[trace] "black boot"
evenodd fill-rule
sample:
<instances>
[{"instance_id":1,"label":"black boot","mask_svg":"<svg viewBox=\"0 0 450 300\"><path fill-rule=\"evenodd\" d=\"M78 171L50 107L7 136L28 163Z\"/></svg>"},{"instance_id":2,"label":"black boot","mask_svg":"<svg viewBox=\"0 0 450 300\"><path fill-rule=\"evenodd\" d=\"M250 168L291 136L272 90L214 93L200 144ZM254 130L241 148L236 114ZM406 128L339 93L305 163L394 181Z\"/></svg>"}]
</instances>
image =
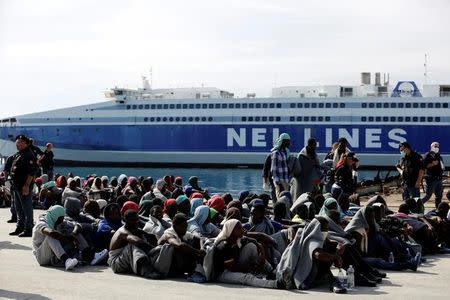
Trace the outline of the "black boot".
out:
<instances>
[{"instance_id":1,"label":"black boot","mask_svg":"<svg viewBox=\"0 0 450 300\"><path fill-rule=\"evenodd\" d=\"M32 237L32 231L28 230L26 230L24 231L17 236L19 237Z\"/></svg>"},{"instance_id":2,"label":"black boot","mask_svg":"<svg viewBox=\"0 0 450 300\"><path fill-rule=\"evenodd\" d=\"M16 228L15 231L9 233L10 236L17 236L23 232L23 228Z\"/></svg>"},{"instance_id":3,"label":"black boot","mask_svg":"<svg viewBox=\"0 0 450 300\"><path fill-rule=\"evenodd\" d=\"M372 281L370 280L362 274L358 273L355 273L355 285L358 286L372 287L376 287L377 285L375 281Z\"/></svg>"},{"instance_id":4,"label":"black boot","mask_svg":"<svg viewBox=\"0 0 450 300\"><path fill-rule=\"evenodd\" d=\"M371 274L376 276L377 277L382 278L386 278L387 274L379 271L380 270L375 269L372 269L370 272Z\"/></svg>"}]
</instances>

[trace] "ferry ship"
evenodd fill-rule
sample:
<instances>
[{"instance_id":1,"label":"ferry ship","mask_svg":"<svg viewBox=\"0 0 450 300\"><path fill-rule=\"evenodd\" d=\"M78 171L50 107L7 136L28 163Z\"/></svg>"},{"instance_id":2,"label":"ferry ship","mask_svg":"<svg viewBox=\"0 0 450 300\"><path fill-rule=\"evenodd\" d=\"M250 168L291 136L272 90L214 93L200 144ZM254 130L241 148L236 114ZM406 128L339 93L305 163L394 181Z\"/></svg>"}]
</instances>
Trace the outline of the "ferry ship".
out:
<instances>
[{"instance_id":1,"label":"ferry ship","mask_svg":"<svg viewBox=\"0 0 450 300\"><path fill-rule=\"evenodd\" d=\"M393 167L400 157L398 144L407 140L417 152L422 153L428 152L431 142L439 141L444 161L450 160L450 85L424 85L420 90L414 81L403 81L391 86L385 75L381 83L381 73L375 73L375 81L371 84L371 73L361 73L361 83L354 86L333 85L317 86L289 86L273 88L271 98L257 98L255 94L249 94L244 98L236 98L233 93L212 87L153 89L143 76L143 87L137 89L115 88L105 91L107 101L80 106L23 115L2 119L0 125L0 154L4 157L15 152L14 138L19 134L24 134L34 139L36 145L43 147L48 142L53 142L56 161L63 164L90 165L215 167L234 166L261 166L275 139L283 132L290 133L291 139L291 153L299 152L311 136L318 140L318 153L323 157L340 137L345 137L349 142L349 148L356 152L363 168Z\"/></svg>"}]
</instances>

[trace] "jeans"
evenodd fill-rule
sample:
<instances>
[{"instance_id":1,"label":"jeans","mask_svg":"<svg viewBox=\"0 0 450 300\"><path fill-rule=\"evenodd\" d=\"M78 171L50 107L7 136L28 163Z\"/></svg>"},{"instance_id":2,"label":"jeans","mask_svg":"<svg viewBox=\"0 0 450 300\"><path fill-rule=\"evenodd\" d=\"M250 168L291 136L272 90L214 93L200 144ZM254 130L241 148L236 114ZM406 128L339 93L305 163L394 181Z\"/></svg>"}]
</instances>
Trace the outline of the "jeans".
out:
<instances>
[{"instance_id":1,"label":"jeans","mask_svg":"<svg viewBox=\"0 0 450 300\"><path fill-rule=\"evenodd\" d=\"M426 203L431 197L434 192L435 195L435 207L437 208L440 203L441 203L443 192L443 187L442 180L438 180L426 179L426 194L424 198L422 198L422 203Z\"/></svg>"},{"instance_id":2,"label":"jeans","mask_svg":"<svg viewBox=\"0 0 450 300\"><path fill-rule=\"evenodd\" d=\"M396 262L391 263L380 258L370 257L363 257L364 261L370 265L372 267L378 269L386 270L399 271L406 269L407 267L406 263L402 263Z\"/></svg>"},{"instance_id":3,"label":"jeans","mask_svg":"<svg viewBox=\"0 0 450 300\"><path fill-rule=\"evenodd\" d=\"M403 201L405 201L410 198L419 198L420 196L420 188L416 188L415 186L410 187L405 184L403 186L403 191L402 195Z\"/></svg>"},{"instance_id":4,"label":"jeans","mask_svg":"<svg viewBox=\"0 0 450 300\"><path fill-rule=\"evenodd\" d=\"M17 195L17 191L15 189L11 188L11 204L10 209L11 215L11 219L17 221L17 217L16 204L16 200L19 196Z\"/></svg>"},{"instance_id":5,"label":"jeans","mask_svg":"<svg viewBox=\"0 0 450 300\"><path fill-rule=\"evenodd\" d=\"M34 226L33 221L33 215L32 194L30 188L29 194L25 196L26 195L21 195L21 191L14 190L15 198L15 206L17 213L17 229L22 230L29 232L32 232L33 226Z\"/></svg>"}]
</instances>

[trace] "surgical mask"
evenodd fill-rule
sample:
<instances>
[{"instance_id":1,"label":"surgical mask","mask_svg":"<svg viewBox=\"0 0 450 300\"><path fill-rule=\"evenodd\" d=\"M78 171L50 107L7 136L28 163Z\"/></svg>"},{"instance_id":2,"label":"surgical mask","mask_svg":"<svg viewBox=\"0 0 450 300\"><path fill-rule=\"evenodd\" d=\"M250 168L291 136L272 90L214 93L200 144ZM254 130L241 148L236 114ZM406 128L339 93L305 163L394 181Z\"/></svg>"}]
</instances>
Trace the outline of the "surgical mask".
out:
<instances>
[{"instance_id":1,"label":"surgical mask","mask_svg":"<svg viewBox=\"0 0 450 300\"><path fill-rule=\"evenodd\" d=\"M435 153L439 153L439 147L433 147L432 146L431 151Z\"/></svg>"},{"instance_id":2,"label":"surgical mask","mask_svg":"<svg viewBox=\"0 0 450 300\"><path fill-rule=\"evenodd\" d=\"M321 232L323 237L323 241L324 240L326 239L328 235L328 231L326 232Z\"/></svg>"}]
</instances>

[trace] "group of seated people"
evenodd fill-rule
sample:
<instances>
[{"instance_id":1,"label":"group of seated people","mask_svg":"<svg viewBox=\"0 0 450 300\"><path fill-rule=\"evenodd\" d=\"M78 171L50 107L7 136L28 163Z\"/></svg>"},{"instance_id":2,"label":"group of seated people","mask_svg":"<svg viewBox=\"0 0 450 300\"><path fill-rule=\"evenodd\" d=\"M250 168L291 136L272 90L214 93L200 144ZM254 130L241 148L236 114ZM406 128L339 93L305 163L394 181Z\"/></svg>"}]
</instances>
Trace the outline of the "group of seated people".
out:
<instances>
[{"instance_id":1,"label":"group of seated people","mask_svg":"<svg viewBox=\"0 0 450 300\"><path fill-rule=\"evenodd\" d=\"M93 176L84 181L70 175L59 197L52 195L54 185L42 187L50 205L36 223L33 232L33 252L40 265L62 266L69 270L84 264L108 264L114 273L132 273L147 278L158 279L183 277L192 282L218 282L248 285L258 287L306 290L325 284L335 293L346 293L346 287L332 275L332 266L345 270L353 266L356 286L376 287L387 274L378 270L416 270L424 260L423 255L449 251L445 246L450 244L449 204L443 201L438 208L425 214L416 201L410 200L400 206L397 212L390 211L383 196L374 196L361 206L358 197L341 194L336 200L330 194L304 193L294 200L288 191L282 192L277 199L271 199L270 195L241 191L235 200L230 193L210 196L207 190L200 187L198 177L191 177L184 187L180 177L165 176L154 183L152 178L137 178L124 175L111 179ZM107 191L105 199L96 197L98 191Z\"/></svg>"}]
</instances>

